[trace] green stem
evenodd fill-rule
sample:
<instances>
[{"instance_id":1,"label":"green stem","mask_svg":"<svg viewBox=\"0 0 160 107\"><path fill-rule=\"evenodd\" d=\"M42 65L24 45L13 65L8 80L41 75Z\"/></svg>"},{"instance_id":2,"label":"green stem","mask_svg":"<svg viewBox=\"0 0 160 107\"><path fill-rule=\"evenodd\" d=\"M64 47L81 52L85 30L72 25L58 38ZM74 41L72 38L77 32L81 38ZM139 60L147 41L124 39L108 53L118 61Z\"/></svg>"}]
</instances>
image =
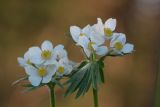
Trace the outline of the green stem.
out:
<instances>
[{"instance_id":1,"label":"green stem","mask_svg":"<svg viewBox=\"0 0 160 107\"><path fill-rule=\"evenodd\" d=\"M49 84L48 87L49 87L50 95L50 104L51 106L49 107L56 107L55 96L55 89L54 91L55 87L55 84Z\"/></svg>"},{"instance_id":2,"label":"green stem","mask_svg":"<svg viewBox=\"0 0 160 107\"><path fill-rule=\"evenodd\" d=\"M93 93L94 103L94 107L98 107L98 93L97 89L94 89L93 87Z\"/></svg>"}]
</instances>

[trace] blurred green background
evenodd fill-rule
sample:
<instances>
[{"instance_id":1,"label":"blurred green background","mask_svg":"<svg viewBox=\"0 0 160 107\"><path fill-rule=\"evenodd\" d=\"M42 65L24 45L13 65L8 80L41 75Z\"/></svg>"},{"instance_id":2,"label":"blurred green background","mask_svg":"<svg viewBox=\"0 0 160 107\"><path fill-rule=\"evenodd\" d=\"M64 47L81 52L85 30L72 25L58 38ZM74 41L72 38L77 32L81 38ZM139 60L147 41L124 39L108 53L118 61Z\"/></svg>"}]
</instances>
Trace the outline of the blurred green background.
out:
<instances>
[{"instance_id":1,"label":"blurred green background","mask_svg":"<svg viewBox=\"0 0 160 107\"><path fill-rule=\"evenodd\" d=\"M100 87L99 92L99 97L100 107L153 107L156 103L156 107L160 107L160 97L158 96L160 89L160 82L158 83L158 73L160 66L160 15L160 0L0 0L0 72L0 107L49 107L49 100L48 91L46 87L34 91L29 93L22 93L22 87L12 87L11 85L13 81L25 75L24 70L17 64L17 56L23 56L24 52L31 46L41 44L43 40L51 40L54 45L61 43L63 43L68 51L70 60L81 61L83 56L78 47L75 46L68 34L70 25L77 25L83 27L88 24L92 24L96 23L96 18L101 17L104 21L110 17L118 19L117 31L126 33L128 42L135 44L135 50L134 54L129 55L122 57L106 58L105 63L105 76L106 80L105 84ZM92 92L89 92L78 100L74 100L74 95L68 97L64 99L63 96L63 91L58 88L56 89L57 99L57 107L92 107ZM159 89L156 88L159 83Z\"/></svg>"}]
</instances>

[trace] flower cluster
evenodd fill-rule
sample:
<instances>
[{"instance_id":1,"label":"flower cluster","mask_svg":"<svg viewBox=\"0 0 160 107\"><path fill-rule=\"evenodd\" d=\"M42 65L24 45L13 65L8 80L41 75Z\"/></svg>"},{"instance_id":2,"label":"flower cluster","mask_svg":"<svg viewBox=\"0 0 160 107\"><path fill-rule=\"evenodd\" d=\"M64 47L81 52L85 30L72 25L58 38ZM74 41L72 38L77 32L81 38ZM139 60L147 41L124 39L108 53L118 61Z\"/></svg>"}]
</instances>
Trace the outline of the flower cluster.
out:
<instances>
[{"instance_id":1,"label":"flower cluster","mask_svg":"<svg viewBox=\"0 0 160 107\"><path fill-rule=\"evenodd\" d=\"M132 52L134 47L132 44L126 43L126 38L125 34L121 33L114 32L114 31L116 27L116 19L109 18L104 24L100 18L97 18L97 23L91 26L92 25L88 25L86 26L82 29L76 26L71 26L70 28L70 32L73 39L76 43L77 45L82 47L84 51L85 54L88 58L94 53L100 56L121 55L127 54ZM109 46L105 45L108 44L109 44Z\"/></svg>"},{"instance_id":2,"label":"flower cluster","mask_svg":"<svg viewBox=\"0 0 160 107\"><path fill-rule=\"evenodd\" d=\"M63 45L58 45L54 47L51 42L46 40L42 43L41 48L36 46L29 48L27 52L25 53L23 58L19 57L18 60L19 64L26 70L27 78L23 78L18 80L18 82L27 79L30 81L30 84L25 84L29 91L33 89L38 88L46 84L50 90L51 98L51 103L52 107L55 107L55 98L54 89L55 85L59 85L61 88L64 85L68 85L66 92L65 91L64 96L66 96L72 93L76 92L76 99L88 92L91 86L93 90L94 103L94 107L98 107L98 96L97 92L99 85L105 82L104 75L104 60L106 56L122 56L134 52L134 45L126 42L126 35L122 33L115 32L116 26L116 19L109 18L104 24L101 19L97 17L97 23L92 25L88 25L81 29L80 27L76 26L70 26L70 33L75 43L82 48L84 53L87 58L81 61L80 63L76 64L69 60L67 55L67 51L65 50ZM62 85L59 80L65 76L69 77L67 81Z\"/></svg>"},{"instance_id":3,"label":"flower cluster","mask_svg":"<svg viewBox=\"0 0 160 107\"><path fill-rule=\"evenodd\" d=\"M53 46L51 42L46 40L42 43L41 48L37 47L33 47L29 48L27 52L24 54L24 58L19 57L18 60L19 64L23 67L24 67L25 70L29 80L33 86L38 86L42 83L43 84L50 83L48 82L53 81L56 79L62 78L62 76L68 75L72 70L73 67L68 58L66 50L65 50L63 45L58 45L54 47Z\"/></svg>"},{"instance_id":4,"label":"flower cluster","mask_svg":"<svg viewBox=\"0 0 160 107\"><path fill-rule=\"evenodd\" d=\"M81 29L80 27L76 26L71 26L70 29L71 36L78 46L82 47L84 53L87 58L83 61L82 62L75 71L75 72L70 78L67 82L69 86L68 87L67 91L65 93L66 96L72 93L77 92L76 97L77 98L86 93L90 87L92 87L94 93L98 90L98 86L104 83L104 75L103 71L104 65L104 60L106 56L122 56L126 54L132 53L134 49L134 45L129 43L126 43L126 38L125 34L115 32L116 24L116 19L109 18L104 24L100 18L98 18L96 24L92 25L88 25Z\"/></svg>"}]
</instances>

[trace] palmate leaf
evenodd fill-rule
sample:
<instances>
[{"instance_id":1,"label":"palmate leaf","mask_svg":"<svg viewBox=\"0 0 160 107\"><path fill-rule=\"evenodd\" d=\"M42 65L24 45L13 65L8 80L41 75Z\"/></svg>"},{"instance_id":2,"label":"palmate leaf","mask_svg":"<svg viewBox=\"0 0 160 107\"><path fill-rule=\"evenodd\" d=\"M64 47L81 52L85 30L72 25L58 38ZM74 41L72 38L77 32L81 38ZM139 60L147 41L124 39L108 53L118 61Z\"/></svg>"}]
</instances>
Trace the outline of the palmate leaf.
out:
<instances>
[{"instance_id":1,"label":"palmate leaf","mask_svg":"<svg viewBox=\"0 0 160 107\"><path fill-rule=\"evenodd\" d=\"M69 76L71 76L84 66L89 62L86 60L82 61L79 65L78 63L76 67L75 65L72 71Z\"/></svg>"},{"instance_id":2,"label":"palmate leaf","mask_svg":"<svg viewBox=\"0 0 160 107\"><path fill-rule=\"evenodd\" d=\"M88 90L91 84L91 80L90 71L88 71L90 70L86 71L85 75L82 80L80 84L79 85L79 90L77 91L76 98L78 98L82 93L84 95Z\"/></svg>"},{"instance_id":3,"label":"palmate leaf","mask_svg":"<svg viewBox=\"0 0 160 107\"><path fill-rule=\"evenodd\" d=\"M100 60L97 62L98 64L99 73L101 81L103 84L105 82L104 79L104 75L103 71L104 65L103 61Z\"/></svg>"},{"instance_id":4,"label":"palmate leaf","mask_svg":"<svg viewBox=\"0 0 160 107\"><path fill-rule=\"evenodd\" d=\"M103 61L99 60L97 61L91 61L86 63L82 62L77 68L74 72L75 72L71 77L65 84L68 84L69 85L66 91L64 96L66 96L72 93L77 91L76 98L78 98L82 95L84 95L89 89L91 85L94 89L97 89L98 85L101 85L99 84L104 83L104 78L103 69L104 65Z\"/></svg>"},{"instance_id":5,"label":"palmate leaf","mask_svg":"<svg viewBox=\"0 0 160 107\"><path fill-rule=\"evenodd\" d=\"M87 63L86 64L82 66L80 64L81 68L79 70L78 68L76 72L75 70L75 73L71 76L70 80L69 80L64 84L70 84L65 94L65 96L66 96L71 93L75 92L79 87L80 84L86 73L87 69L90 65L91 64Z\"/></svg>"}]
</instances>

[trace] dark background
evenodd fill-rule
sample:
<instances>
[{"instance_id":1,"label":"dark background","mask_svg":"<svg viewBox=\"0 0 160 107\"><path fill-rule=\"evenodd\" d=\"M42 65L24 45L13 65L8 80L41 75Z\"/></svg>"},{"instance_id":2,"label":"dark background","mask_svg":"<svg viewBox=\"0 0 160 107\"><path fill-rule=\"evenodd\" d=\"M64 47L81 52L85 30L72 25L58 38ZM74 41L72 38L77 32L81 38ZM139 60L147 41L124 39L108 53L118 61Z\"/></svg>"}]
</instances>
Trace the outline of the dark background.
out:
<instances>
[{"instance_id":1,"label":"dark background","mask_svg":"<svg viewBox=\"0 0 160 107\"><path fill-rule=\"evenodd\" d=\"M17 64L17 57L22 56L28 48L35 45L40 45L45 40L51 40L55 46L60 43L64 44L69 54L69 58L78 62L82 60L83 56L79 48L75 46L68 34L70 25L77 25L83 27L88 24L92 24L96 23L96 18L101 17L104 21L111 17L117 19L118 23L116 31L126 33L128 42L134 43L136 51L133 54L122 57L106 58L105 63L105 76L106 80L105 84L100 87L99 92L99 97L100 107L154 107L155 100L157 102L155 107L159 107L160 98L155 99L156 94L156 84L160 84L157 80L160 60L160 9L160 0L0 0L0 72L0 107L49 107L49 100L48 91L46 87L34 91L29 93L22 93L22 87L12 87L11 85L13 81L25 75L24 70ZM70 96L64 99L63 96L63 91L58 88L56 89L57 99L57 107L92 107L92 90L83 97L78 100L74 100L74 95Z\"/></svg>"}]
</instances>

